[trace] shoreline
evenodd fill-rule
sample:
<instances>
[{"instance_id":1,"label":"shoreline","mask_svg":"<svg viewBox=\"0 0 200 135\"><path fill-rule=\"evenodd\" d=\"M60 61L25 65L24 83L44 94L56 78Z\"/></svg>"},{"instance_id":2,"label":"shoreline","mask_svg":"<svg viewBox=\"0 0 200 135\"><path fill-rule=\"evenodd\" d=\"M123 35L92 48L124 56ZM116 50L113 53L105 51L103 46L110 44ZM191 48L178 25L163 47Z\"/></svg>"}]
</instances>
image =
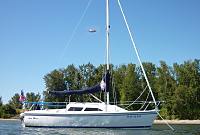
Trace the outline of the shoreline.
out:
<instances>
[{"instance_id":1,"label":"shoreline","mask_svg":"<svg viewBox=\"0 0 200 135\"><path fill-rule=\"evenodd\" d=\"M1 118L0 117L0 121L17 121L21 119L15 118L5 119Z\"/></svg>"},{"instance_id":2,"label":"shoreline","mask_svg":"<svg viewBox=\"0 0 200 135\"><path fill-rule=\"evenodd\" d=\"M200 124L200 120L154 120L153 124L166 124L166 122L170 124L177 124L181 125L188 124L189 126L189 124L193 125L197 125Z\"/></svg>"}]
</instances>

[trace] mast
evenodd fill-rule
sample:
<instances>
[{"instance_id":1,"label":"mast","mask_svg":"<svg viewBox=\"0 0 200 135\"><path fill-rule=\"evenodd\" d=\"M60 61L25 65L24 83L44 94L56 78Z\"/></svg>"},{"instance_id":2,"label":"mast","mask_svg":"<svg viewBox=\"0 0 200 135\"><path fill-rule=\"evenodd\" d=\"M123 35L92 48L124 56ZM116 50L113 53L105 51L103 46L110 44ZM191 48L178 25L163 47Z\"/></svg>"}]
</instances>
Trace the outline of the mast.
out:
<instances>
[{"instance_id":1,"label":"mast","mask_svg":"<svg viewBox=\"0 0 200 135\"><path fill-rule=\"evenodd\" d=\"M110 43L109 34L110 29L109 18L109 0L106 0L106 64L107 66L106 67L107 71L105 72L109 72L109 47ZM106 90L106 96L107 100L106 104L109 104L109 90ZM108 85L110 84L105 84Z\"/></svg>"}]
</instances>

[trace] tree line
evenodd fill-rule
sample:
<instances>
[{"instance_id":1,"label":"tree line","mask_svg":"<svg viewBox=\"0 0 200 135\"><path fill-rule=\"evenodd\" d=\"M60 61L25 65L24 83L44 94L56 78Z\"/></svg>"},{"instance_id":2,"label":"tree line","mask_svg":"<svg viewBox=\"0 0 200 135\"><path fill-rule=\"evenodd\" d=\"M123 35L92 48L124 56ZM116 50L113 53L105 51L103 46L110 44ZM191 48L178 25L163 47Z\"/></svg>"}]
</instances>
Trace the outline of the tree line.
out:
<instances>
[{"instance_id":1,"label":"tree line","mask_svg":"<svg viewBox=\"0 0 200 135\"><path fill-rule=\"evenodd\" d=\"M20 114L22 110L22 106L23 104L19 101L20 95L21 94L15 93L13 97L11 97L11 98L8 102L7 104L3 104L2 99L2 97L0 97L0 118L10 118L15 117L17 117L15 116ZM35 94L34 92L29 92L24 96L26 96L26 100L30 102L39 101L41 99L41 95L39 93Z\"/></svg>"},{"instance_id":2,"label":"tree line","mask_svg":"<svg viewBox=\"0 0 200 135\"><path fill-rule=\"evenodd\" d=\"M167 119L200 119L200 62L199 58L194 60L186 61L181 64L175 63L171 66L167 65L165 61L160 61L159 67L152 63L148 62L144 62L143 65L145 70L154 94L155 98L160 101L165 101L160 106L160 112L163 117ZM82 95L70 95L72 96L63 95L62 97L58 97L54 95L49 94L48 91L52 91L54 90L59 91L68 90L77 90L89 87L99 83L104 75L105 71L105 65L100 65L96 67L90 63L84 64L77 67L73 65L69 65L65 68L60 69L56 69L45 75L44 78L46 89L43 93L43 100L47 102L60 102L77 101L84 102L91 101L95 100L86 94ZM126 65L120 65L118 66L110 65L111 78L111 82L110 101L115 102L122 104L127 103L124 101L134 101L140 95L143 90L145 90L147 85L141 69L140 67L135 64L128 64ZM8 105L15 109L14 110L21 108L21 104L20 106L17 99L15 101L16 93L9 102ZM142 95L140 100L147 100L151 101L150 95L147 99L148 93L148 89L147 92ZM99 98L99 99L104 100L104 96L102 92L93 94ZM4 105L0 102L0 110L6 105ZM42 96L33 93L32 97L37 96L41 97ZM135 108L132 105L129 109L134 109L138 108L138 106ZM32 99L32 101L36 101L36 99ZM0 111L1 117L2 111Z\"/></svg>"}]
</instances>

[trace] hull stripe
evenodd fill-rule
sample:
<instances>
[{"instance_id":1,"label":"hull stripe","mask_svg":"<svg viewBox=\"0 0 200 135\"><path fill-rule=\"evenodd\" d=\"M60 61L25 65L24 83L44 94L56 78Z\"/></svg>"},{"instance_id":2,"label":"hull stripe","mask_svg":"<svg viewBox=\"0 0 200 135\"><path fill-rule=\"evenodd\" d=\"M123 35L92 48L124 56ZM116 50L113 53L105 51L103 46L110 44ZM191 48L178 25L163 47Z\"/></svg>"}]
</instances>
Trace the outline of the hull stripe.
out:
<instances>
[{"instance_id":1,"label":"hull stripe","mask_svg":"<svg viewBox=\"0 0 200 135\"><path fill-rule=\"evenodd\" d=\"M26 125L26 127L41 128L128 128L143 129L147 129L152 127L150 126L32 126Z\"/></svg>"},{"instance_id":2,"label":"hull stripe","mask_svg":"<svg viewBox=\"0 0 200 135\"><path fill-rule=\"evenodd\" d=\"M71 116L121 116L132 115L130 116L139 115L153 115L151 114L155 115L158 114L154 112L150 112L148 113L124 113L114 114L116 113L108 114L52 114L38 113L25 113L25 116L56 116L60 117Z\"/></svg>"}]
</instances>

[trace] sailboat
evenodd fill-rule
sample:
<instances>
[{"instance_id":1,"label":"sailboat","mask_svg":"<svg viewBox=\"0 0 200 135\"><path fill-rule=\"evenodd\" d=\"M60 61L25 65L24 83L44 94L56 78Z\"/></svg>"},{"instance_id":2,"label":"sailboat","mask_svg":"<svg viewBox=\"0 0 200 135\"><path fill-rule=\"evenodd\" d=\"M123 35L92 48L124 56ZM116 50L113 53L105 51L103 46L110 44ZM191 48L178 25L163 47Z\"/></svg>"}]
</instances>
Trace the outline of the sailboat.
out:
<instances>
[{"instance_id":1,"label":"sailboat","mask_svg":"<svg viewBox=\"0 0 200 135\"><path fill-rule=\"evenodd\" d=\"M149 107L144 107L144 109L130 111L116 105L110 104L109 100L110 84L110 80L111 76L109 62L109 44L110 46L109 37L110 30L109 17L109 0L106 0L106 45L107 51L106 56L106 71L103 78L98 82L100 83L90 88L79 90L74 90L54 91L50 91L50 94L58 95L71 95L76 94L80 95L85 94L89 94L99 101L97 102L71 102L67 103L65 108L61 109L46 109L25 111L21 116L22 121L25 127L41 127L64 128L126 128L143 129L147 129L151 127L154 121L158 114L158 105L155 99L148 80L142 64L139 57L135 44L134 45L135 50L142 70L147 83L148 88L153 100L151 103L153 103L153 109L146 109ZM106 99L105 101L102 101L93 95L94 92L104 92Z\"/></svg>"}]
</instances>

